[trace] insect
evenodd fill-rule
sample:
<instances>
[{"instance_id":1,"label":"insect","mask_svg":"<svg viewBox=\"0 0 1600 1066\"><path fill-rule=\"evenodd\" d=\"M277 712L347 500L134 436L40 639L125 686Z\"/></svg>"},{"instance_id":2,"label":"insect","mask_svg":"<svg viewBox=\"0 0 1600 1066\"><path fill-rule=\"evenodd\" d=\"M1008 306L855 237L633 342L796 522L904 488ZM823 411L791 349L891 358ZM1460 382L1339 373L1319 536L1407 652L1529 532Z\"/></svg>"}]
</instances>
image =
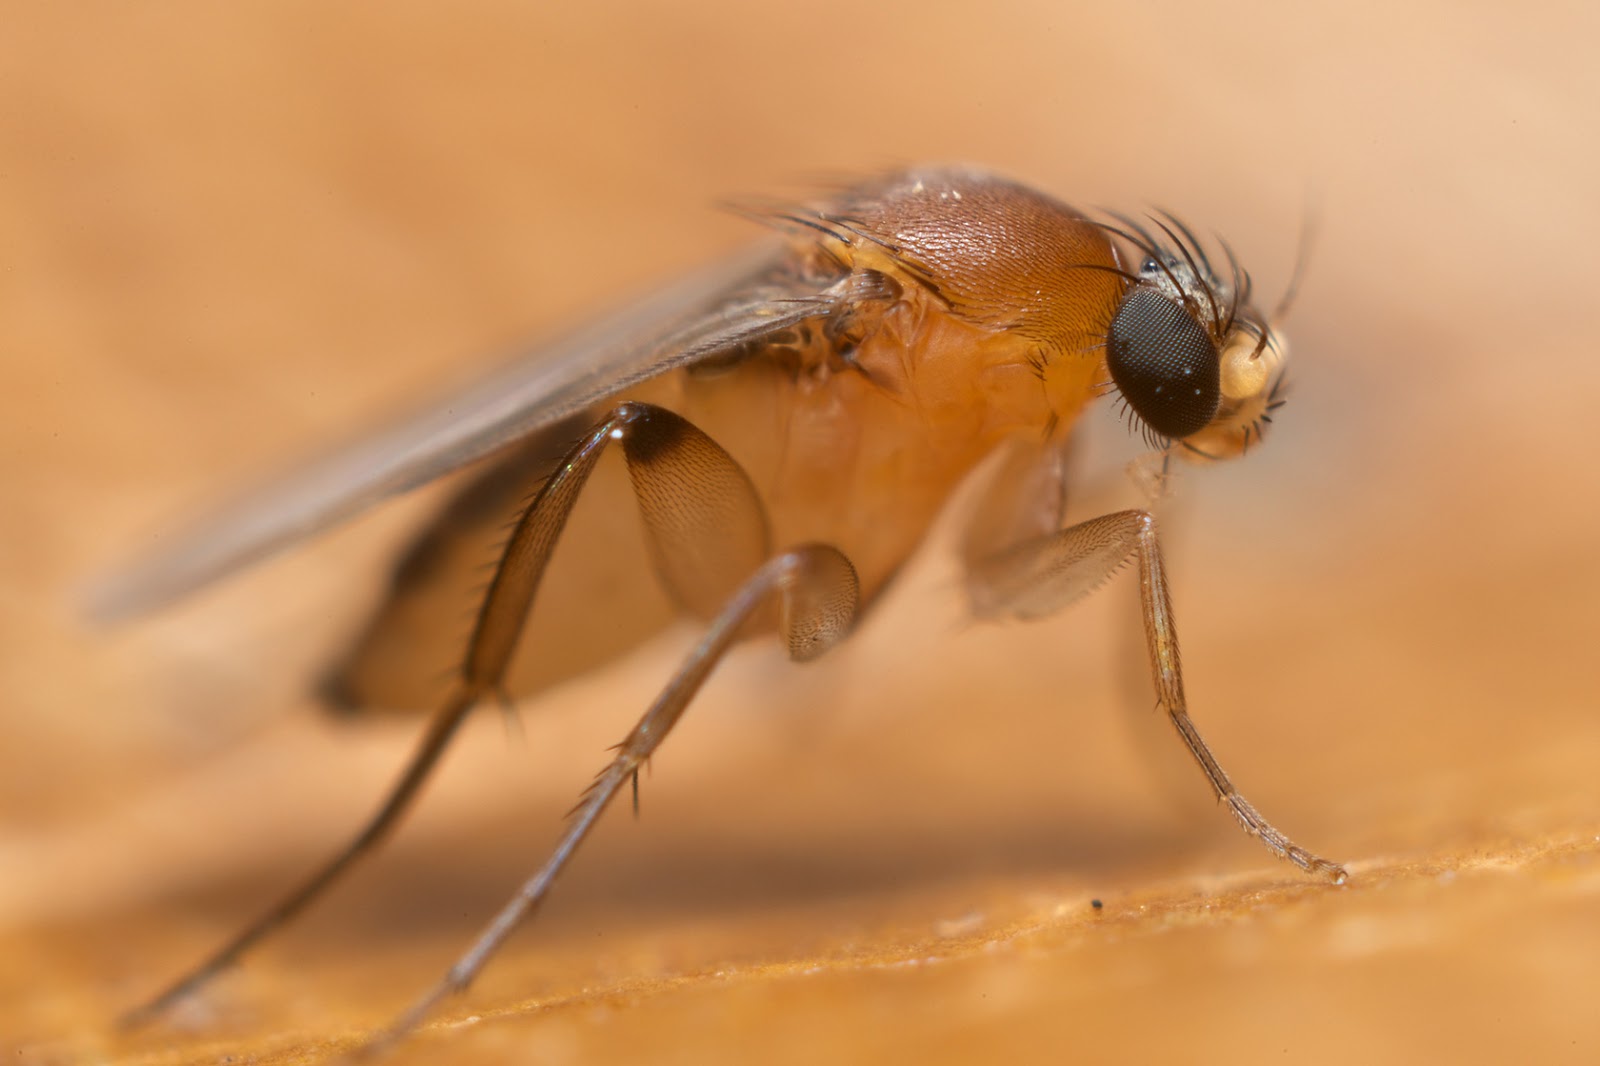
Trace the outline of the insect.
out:
<instances>
[{"instance_id":1,"label":"insect","mask_svg":"<svg viewBox=\"0 0 1600 1066\"><path fill-rule=\"evenodd\" d=\"M105 590L103 614L133 614L172 599L375 503L490 455L500 456L415 546L397 571L390 599L324 687L337 701L379 702L372 677L406 645L407 626L472 515L513 508L509 500L538 485L505 544L450 691L438 704L410 763L370 821L330 862L254 924L131 1016L143 1022L195 991L322 892L394 826L470 711L520 688L515 652L559 539L603 452L619 448L655 578L676 609L705 620L704 634L582 798L553 853L439 983L397 1019L376 1044L402 1037L447 995L467 987L514 927L536 908L603 812L637 777L724 653L739 638L775 630L794 661L814 660L839 643L890 582L957 484L997 449L1008 449L963 546L969 595L977 615L1040 618L1070 605L1131 560L1138 570L1145 638L1159 703L1216 794L1250 835L1304 870L1342 882L1346 871L1282 835L1236 790L1189 717L1170 594L1153 513L1130 509L1065 526L1061 464L1073 421L1096 395L1114 394L1159 461L1229 459L1259 440L1281 398L1286 347L1251 299L1250 278L1224 245L1219 268L1190 230L1170 215L1098 220L1024 186L974 169L924 168L878 177L809 206L769 204L746 209L783 235L774 245L690 279L617 317L558 342L426 412L240 502Z\"/></svg>"}]
</instances>

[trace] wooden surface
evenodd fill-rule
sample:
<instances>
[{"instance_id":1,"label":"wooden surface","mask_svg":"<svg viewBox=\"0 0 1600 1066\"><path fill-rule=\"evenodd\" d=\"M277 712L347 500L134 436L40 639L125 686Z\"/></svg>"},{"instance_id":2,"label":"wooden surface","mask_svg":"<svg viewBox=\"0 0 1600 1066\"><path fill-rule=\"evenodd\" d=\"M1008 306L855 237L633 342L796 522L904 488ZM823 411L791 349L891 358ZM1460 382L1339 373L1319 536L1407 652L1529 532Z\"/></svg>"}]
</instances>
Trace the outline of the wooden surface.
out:
<instances>
[{"instance_id":1,"label":"wooden surface","mask_svg":"<svg viewBox=\"0 0 1600 1066\"><path fill-rule=\"evenodd\" d=\"M852 644L830 662L792 673L771 649L749 648L726 665L645 780L642 818L611 817L536 923L396 1058L397 1062L1540 1061L1600 1060L1600 725L1592 676L1600 475L1595 474L1597 170L1596 15L1582 5L1360 7L1312 20L1270 6L989 4L978 10L826 3L759 15L732 4L540 12L541 5L180 4L96 9L7 5L0 59L0 862L0 1048L18 1062L323 1062L418 995L543 855L564 811L671 667L682 633L524 709L521 732L483 715L392 847L168 1026L120 1036L110 1020L236 928L340 840L371 805L411 743L415 721L334 722L303 695L323 656L354 621L423 500L402 503L153 620L110 632L84 627L74 602L86 579L241 477L354 431L514 345L737 244L749 231L707 204L917 159L980 161L1087 205L1166 205L1230 238L1269 294L1285 283L1305 205L1317 204L1322 237L1291 325L1294 395L1264 450L1188 480L1167 524L1194 714L1245 792L1303 843L1351 865L1348 886L1314 884L1239 837L1154 714L1128 646L1135 590L1124 580L1067 617L1034 626L966 627L947 554L935 543Z\"/></svg>"}]
</instances>

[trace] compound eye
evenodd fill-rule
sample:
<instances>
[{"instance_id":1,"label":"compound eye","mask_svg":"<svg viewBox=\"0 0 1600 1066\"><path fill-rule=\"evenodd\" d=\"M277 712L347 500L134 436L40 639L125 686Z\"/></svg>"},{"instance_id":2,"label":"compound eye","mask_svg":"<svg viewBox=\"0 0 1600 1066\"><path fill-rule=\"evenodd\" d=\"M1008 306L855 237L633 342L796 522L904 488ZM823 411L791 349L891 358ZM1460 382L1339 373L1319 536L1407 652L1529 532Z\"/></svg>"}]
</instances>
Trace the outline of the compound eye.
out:
<instances>
[{"instance_id":1,"label":"compound eye","mask_svg":"<svg viewBox=\"0 0 1600 1066\"><path fill-rule=\"evenodd\" d=\"M1157 291L1136 287L1122 302L1108 332L1107 366L1120 394L1137 416L1155 433L1168 438L1183 438L1205 428L1214 417L1220 404L1219 352L1205 329L1183 304Z\"/></svg>"}]
</instances>

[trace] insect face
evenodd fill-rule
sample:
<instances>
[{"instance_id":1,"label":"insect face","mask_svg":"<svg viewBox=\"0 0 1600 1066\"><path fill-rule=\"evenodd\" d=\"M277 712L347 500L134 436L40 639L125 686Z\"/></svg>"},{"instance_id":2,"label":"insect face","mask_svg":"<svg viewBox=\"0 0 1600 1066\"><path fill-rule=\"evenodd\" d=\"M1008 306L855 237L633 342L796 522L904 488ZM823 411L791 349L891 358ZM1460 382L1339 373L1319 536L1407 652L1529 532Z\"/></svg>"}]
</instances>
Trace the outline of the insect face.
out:
<instances>
[{"instance_id":1,"label":"insect face","mask_svg":"<svg viewBox=\"0 0 1600 1066\"><path fill-rule=\"evenodd\" d=\"M1226 458L1243 452L1277 405L1285 347L1248 305L1249 278L1236 268L1231 286L1211 274L1204 256L1178 243L1180 255L1155 246L1143 229L1139 246L1147 252L1137 278L1123 298L1107 333L1106 362L1112 381L1154 445L1166 440L1182 441L1185 453L1202 458Z\"/></svg>"}]
</instances>

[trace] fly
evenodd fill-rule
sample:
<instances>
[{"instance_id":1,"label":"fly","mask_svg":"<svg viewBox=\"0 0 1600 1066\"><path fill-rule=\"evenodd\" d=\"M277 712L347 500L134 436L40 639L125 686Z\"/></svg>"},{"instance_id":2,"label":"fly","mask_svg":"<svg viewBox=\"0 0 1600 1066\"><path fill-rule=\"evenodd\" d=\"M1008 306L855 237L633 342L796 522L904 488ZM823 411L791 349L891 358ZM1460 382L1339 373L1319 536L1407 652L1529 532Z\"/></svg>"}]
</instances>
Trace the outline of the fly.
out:
<instances>
[{"instance_id":1,"label":"fly","mask_svg":"<svg viewBox=\"0 0 1600 1066\"><path fill-rule=\"evenodd\" d=\"M776 632L794 661L814 660L841 642L907 559L956 485L997 448L1011 448L963 546L968 593L977 615L1043 618L1082 598L1127 562L1137 564L1146 645L1159 703L1217 795L1248 834L1305 871L1342 883L1346 871L1281 834L1236 789L1189 717L1166 572L1151 509L1125 510L1064 526L1059 471L1069 429L1092 398L1111 392L1150 446L1160 480L1172 459L1227 460L1259 441L1281 399L1286 346L1252 301L1249 277L1225 245L1219 264L1177 218L1097 220L1025 186L975 170L927 167L872 180L813 206L763 205L746 209L785 239L690 279L597 326L565 338L410 419L241 500L103 590L100 614L126 616L163 604L380 501L488 456L499 456L415 545L397 570L389 598L324 684L324 694L352 707L389 701L381 679L417 643L410 627L469 527L544 480L505 544L450 691L435 707L419 747L374 816L328 864L225 946L128 1017L141 1023L196 991L316 897L393 828L471 710L575 669L570 661L522 673L516 653L551 556L581 493L603 483L602 453L620 446L627 480L615 479L641 515L651 571L675 611L705 620L704 634L580 800L556 849L444 977L369 1046L384 1046L414 1029L443 998L468 986L514 928L539 904L603 812L638 776L729 646L753 632Z\"/></svg>"}]
</instances>

